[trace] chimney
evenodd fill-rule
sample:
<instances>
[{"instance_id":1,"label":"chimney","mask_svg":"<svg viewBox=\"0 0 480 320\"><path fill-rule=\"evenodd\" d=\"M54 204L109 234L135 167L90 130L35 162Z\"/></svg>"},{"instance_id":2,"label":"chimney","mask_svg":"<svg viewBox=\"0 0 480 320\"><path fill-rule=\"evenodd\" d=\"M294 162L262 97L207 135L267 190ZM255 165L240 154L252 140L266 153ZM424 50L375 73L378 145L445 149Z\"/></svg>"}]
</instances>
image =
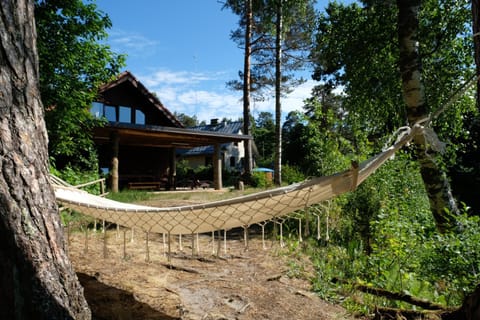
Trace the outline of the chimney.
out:
<instances>
[{"instance_id":1,"label":"chimney","mask_svg":"<svg viewBox=\"0 0 480 320\"><path fill-rule=\"evenodd\" d=\"M213 118L215 119L211 119L210 125L217 125L218 123L218 118Z\"/></svg>"}]
</instances>

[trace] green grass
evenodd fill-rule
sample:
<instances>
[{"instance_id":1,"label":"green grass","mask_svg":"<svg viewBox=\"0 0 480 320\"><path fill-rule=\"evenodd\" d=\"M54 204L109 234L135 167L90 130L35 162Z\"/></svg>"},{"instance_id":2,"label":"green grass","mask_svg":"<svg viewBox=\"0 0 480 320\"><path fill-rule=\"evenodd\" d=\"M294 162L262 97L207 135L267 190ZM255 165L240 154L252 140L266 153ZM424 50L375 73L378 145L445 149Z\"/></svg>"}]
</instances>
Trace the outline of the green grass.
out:
<instances>
[{"instance_id":1,"label":"green grass","mask_svg":"<svg viewBox=\"0 0 480 320\"><path fill-rule=\"evenodd\" d=\"M185 191L181 190L166 192L155 192L136 190L123 190L117 193L109 193L107 197L110 199L127 203L136 203L144 201L167 200L190 200L202 202L208 202L228 199L253 193L260 191L264 191L266 189L248 188L243 191L231 189L224 191L210 191L212 190L204 191L200 190L190 191Z\"/></svg>"},{"instance_id":2,"label":"green grass","mask_svg":"<svg viewBox=\"0 0 480 320\"><path fill-rule=\"evenodd\" d=\"M154 193L146 191L130 190L123 190L117 193L112 193L110 192L107 196L107 198L118 201L128 203L133 203L141 201L150 200L154 195Z\"/></svg>"}]
</instances>

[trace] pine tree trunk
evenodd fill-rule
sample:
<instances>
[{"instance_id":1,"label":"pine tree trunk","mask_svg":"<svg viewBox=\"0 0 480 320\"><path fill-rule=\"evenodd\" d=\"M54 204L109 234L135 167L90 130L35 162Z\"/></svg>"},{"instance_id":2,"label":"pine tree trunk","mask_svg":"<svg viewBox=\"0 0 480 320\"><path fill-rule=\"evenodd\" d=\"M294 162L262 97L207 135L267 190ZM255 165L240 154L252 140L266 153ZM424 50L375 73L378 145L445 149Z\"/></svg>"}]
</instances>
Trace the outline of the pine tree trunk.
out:
<instances>
[{"instance_id":1,"label":"pine tree trunk","mask_svg":"<svg viewBox=\"0 0 480 320\"><path fill-rule=\"evenodd\" d=\"M282 39L283 23L282 0L278 0L277 3L276 31L275 56L275 129L275 146L274 183L279 186L282 183L281 178L281 164L282 152L281 107L281 93L282 73L281 69L282 65L281 58L282 60Z\"/></svg>"},{"instance_id":2,"label":"pine tree trunk","mask_svg":"<svg viewBox=\"0 0 480 320\"><path fill-rule=\"evenodd\" d=\"M250 101L251 79L251 75L250 71L251 67L250 63L251 57L251 37L252 33L251 29L252 25L252 0L245 0L245 16L246 20L245 35L244 72L243 102L244 134L249 135L251 134L250 125ZM245 172L249 177L252 173L253 166L252 155L252 141L249 139L245 141L245 161L244 168Z\"/></svg>"},{"instance_id":3,"label":"pine tree trunk","mask_svg":"<svg viewBox=\"0 0 480 320\"><path fill-rule=\"evenodd\" d=\"M421 0L397 0L397 4L399 9L398 18L398 28L400 52L400 59L399 64L402 77L402 89L405 102L407 106L407 115L409 124L413 125L419 120L427 115L427 107L421 73L422 69L421 60L419 52L418 37L417 33L419 23L418 16L421 4ZM440 169L432 157L426 153L426 145L421 136L415 139L416 147L416 153L420 166L421 173L428 196L432 213L435 219L438 230L443 232L454 226L455 222L455 215L459 213L451 193L449 183L445 175Z\"/></svg>"},{"instance_id":4,"label":"pine tree trunk","mask_svg":"<svg viewBox=\"0 0 480 320\"><path fill-rule=\"evenodd\" d=\"M53 190L49 182L47 143L46 131L38 87L38 59L36 51L36 36L33 11L33 1L23 0L2 0L0 7L0 167L1 174L0 179L0 319L90 319L90 312L81 287L67 256L61 223Z\"/></svg>"}]
</instances>

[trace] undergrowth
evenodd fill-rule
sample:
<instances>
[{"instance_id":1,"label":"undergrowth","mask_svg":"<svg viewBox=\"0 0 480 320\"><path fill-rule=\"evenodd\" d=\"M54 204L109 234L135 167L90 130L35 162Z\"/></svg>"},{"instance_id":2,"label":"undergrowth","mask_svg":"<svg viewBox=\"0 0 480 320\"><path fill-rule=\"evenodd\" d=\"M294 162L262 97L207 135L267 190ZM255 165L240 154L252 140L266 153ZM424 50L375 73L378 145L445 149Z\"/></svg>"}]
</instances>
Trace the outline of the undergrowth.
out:
<instances>
[{"instance_id":1,"label":"undergrowth","mask_svg":"<svg viewBox=\"0 0 480 320\"><path fill-rule=\"evenodd\" d=\"M299 223L287 223L288 252L294 256L300 253L308 255L315 269L315 276L311 278L313 290L323 299L342 304L352 313L370 315L376 306L382 307L415 309L413 305L360 292L353 288L358 284L406 294L440 304L446 307L458 307L480 281L480 220L477 216L457 215L458 228L444 235L436 230L417 165L406 156L401 156L388 163L366 181L353 193L316 206L303 213L303 220L310 219L309 237L300 244L298 240ZM300 274L301 268L297 263L291 263L289 273ZM313 214L318 216L318 225ZM463 212L469 211L464 207Z\"/></svg>"}]
</instances>

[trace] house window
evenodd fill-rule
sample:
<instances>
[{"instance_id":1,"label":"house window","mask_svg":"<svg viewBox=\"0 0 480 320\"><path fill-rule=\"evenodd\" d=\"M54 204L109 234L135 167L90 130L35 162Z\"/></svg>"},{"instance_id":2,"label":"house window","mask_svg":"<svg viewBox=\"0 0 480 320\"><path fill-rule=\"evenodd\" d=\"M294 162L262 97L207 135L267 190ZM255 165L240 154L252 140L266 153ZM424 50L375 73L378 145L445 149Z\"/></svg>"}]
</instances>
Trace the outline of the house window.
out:
<instances>
[{"instance_id":1,"label":"house window","mask_svg":"<svg viewBox=\"0 0 480 320\"><path fill-rule=\"evenodd\" d=\"M124 106L120 106L119 109L119 122L126 123L132 123L132 111L130 107Z\"/></svg>"},{"instance_id":2,"label":"house window","mask_svg":"<svg viewBox=\"0 0 480 320\"><path fill-rule=\"evenodd\" d=\"M235 158L236 157L232 156L230 158L230 167L235 167L236 162L235 164Z\"/></svg>"},{"instance_id":3,"label":"house window","mask_svg":"<svg viewBox=\"0 0 480 320\"><path fill-rule=\"evenodd\" d=\"M90 112L95 118L99 118L103 117L103 104L98 102L93 102L91 107Z\"/></svg>"},{"instance_id":4,"label":"house window","mask_svg":"<svg viewBox=\"0 0 480 320\"><path fill-rule=\"evenodd\" d=\"M145 125L145 115L141 110L137 109L135 111L135 124Z\"/></svg>"},{"instance_id":5,"label":"house window","mask_svg":"<svg viewBox=\"0 0 480 320\"><path fill-rule=\"evenodd\" d=\"M99 102L93 102L91 107L90 112L94 117L99 118L104 117L111 122L132 123L143 125L145 125L145 114L139 109L135 109L129 106L118 106L106 105Z\"/></svg>"},{"instance_id":6,"label":"house window","mask_svg":"<svg viewBox=\"0 0 480 320\"><path fill-rule=\"evenodd\" d=\"M116 108L115 106L105 105L104 106L104 115L107 120L111 122L117 122Z\"/></svg>"}]
</instances>

